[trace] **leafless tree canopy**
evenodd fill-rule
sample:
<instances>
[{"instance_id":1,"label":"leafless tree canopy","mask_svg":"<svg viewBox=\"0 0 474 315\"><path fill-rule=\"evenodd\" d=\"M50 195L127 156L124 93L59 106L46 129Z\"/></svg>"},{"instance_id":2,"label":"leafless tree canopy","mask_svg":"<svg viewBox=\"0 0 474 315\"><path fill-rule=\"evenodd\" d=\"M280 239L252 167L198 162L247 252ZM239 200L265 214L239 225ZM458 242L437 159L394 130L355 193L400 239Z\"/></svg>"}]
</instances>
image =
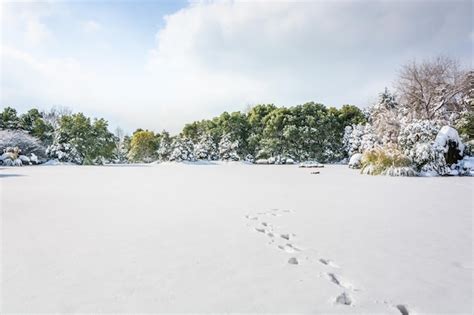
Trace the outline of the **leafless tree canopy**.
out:
<instances>
[{"instance_id":1,"label":"leafless tree canopy","mask_svg":"<svg viewBox=\"0 0 474 315\"><path fill-rule=\"evenodd\" d=\"M469 94L469 85L468 72L461 69L458 63L451 59L444 57L439 57L433 60L420 63L414 61L402 67L396 87L404 113L413 119L448 120L452 113L458 113L468 109L468 102L465 97Z\"/></svg>"},{"instance_id":2,"label":"leafless tree canopy","mask_svg":"<svg viewBox=\"0 0 474 315\"><path fill-rule=\"evenodd\" d=\"M64 116L71 115L73 111L69 108L64 106L54 106L47 112L43 112L43 119L47 122L55 129L57 129L59 122L60 118Z\"/></svg>"}]
</instances>

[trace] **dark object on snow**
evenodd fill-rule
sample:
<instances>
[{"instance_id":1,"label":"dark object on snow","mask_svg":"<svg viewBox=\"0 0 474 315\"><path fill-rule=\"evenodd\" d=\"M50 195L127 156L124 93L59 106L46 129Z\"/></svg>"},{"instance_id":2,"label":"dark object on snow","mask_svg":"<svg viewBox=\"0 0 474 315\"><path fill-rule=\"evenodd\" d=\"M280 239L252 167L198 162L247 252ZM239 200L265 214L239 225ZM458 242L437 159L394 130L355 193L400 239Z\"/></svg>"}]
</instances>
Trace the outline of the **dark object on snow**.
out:
<instances>
[{"instance_id":1,"label":"dark object on snow","mask_svg":"<svg viewBox=\"0 0 474 315\"><path fill-rule=\"evenodd\" d=\"M456 141L448 140L447 145L447 150L444 155L447 165L457 164L456 163L463 158L459 149L458 150L459 145Z\"/></svg>"},{"instance_id":2,"label":"dark object on snow","mask_svg":"<svg viewBox=\"0 0 474 315\"><path fill-rule=\"evenodd\" d=\"M291 257L288 261L289 264L292 264L297 265L298 264L298 260L294 257Z\"/></svg>"},{"instance_id":3,"label":"dark object on snow","mask_svg":"<svg viewBox=\"0 0 474 315\"><path fill-rule=\"evenodd\" d=\"M457 130L449 126L443 126L438 133L435 140L435 144L440 147L443 148L445 160L447 165L450 166L457 163L458 161L462 159L464 152L465 147L460 138L458 134Z\"/></svg>"},{"instance_id":4,"label":"dark object on snow","mask_svg":"<svg viewBox=\"0 0 474 315\"><path fill-rule=\"evenodd\" d=\"M303 163L299 165L299 168L324 168L324 165L322 164L311 162L306 162L308 163Z\"/></svg>"},{"instance_id":5,"label":"dark object on snow","mask_svg":"<svg viewBox=\"0 0 474 315\"><path fill-rule=\"evenodd\" d=\"M309 174L320 174L320 172L318 171L314 171L316 172L312 172Z\"/></svg>"}]
</instances>

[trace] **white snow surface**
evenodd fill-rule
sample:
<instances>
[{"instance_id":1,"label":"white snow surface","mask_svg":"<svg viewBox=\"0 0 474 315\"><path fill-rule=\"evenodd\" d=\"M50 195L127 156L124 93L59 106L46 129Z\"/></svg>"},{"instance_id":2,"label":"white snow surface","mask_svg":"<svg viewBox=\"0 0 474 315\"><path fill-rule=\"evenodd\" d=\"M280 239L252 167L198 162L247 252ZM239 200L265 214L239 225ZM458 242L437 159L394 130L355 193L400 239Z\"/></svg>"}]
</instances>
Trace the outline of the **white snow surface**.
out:
<instances>
[{"instance_id":1,"label":"white snow surface","mask_svg":"<svg viewBox=\"0 0 474 315\"><path fill-rule=\"evenodd\" d=\"M101 313L216 312L356 314L360 313L399 314L406 310L411 314L472 314L472 287L473 177L406 177L364 176L342 165L326 165L316 176L310 170L293 166L267 167L237 163L196 164L165 163L152 165L71 166L8 168L0 169L1 205L2 313Z\"/></svg>"}]
</instances>

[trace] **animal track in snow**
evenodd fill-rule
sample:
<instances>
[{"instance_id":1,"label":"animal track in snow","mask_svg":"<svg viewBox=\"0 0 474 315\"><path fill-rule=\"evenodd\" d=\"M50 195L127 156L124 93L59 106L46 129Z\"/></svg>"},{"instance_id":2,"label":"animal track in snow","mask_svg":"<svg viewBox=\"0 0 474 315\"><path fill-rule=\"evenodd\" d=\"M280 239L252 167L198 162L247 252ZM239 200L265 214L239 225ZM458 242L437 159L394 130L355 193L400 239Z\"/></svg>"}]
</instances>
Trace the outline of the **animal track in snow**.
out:
<instances>
[{"instance_id":1,"label":"animal track in snow","mask_svg":"<svg viewBox=\"0 0 474 315\"><path fill-rule=\"evenodd\" d=\"M266 230L262 228L255 228L256 231L262 233L266 233Z\"/></svg>"},{"instance_id":2,"label":"animal track in snow","mask_svg":"<svg viewBox=\"0 0 474 315\"><path fill-rule=\"evenodd\" d=\"M290 234L280 234L280 237L287 240L290 240Z\"/></svg>"},{"instance_id":3,"label":"animal track in snow","mask_svg":"<svg viewBox=\"0 0 474 315\"><path fill-rule=\"evenodd\" d=\"M327 277L328 277L330 281L339 286L343 288L352 290L357 291L352 285L353 284L348 283L345 281L339 276L333 273L327 273Z\"/></svg>"},{"instance_id":4,"label":"animal track in snow","mask_svg":"<svg viewBox=\"0 0 474 315\"><path fill-rule=\"evenodd\" d=\"M351 297L345 292L343 292L343 293L336 297L335 302L336 304L345 305L352 305L353 302Z\"/></svg>"},{"instance_id":5,"label":"animal track in snow","mask_svg":"<svg viewBox=\"0 0 474 315\"><path fill-rule=\"evenodd\" d=\"M320 262L325 265L335 268L341 268L336 264L331 261L331 260L323 258L319 259Z\"/></svg>"},{"instance_id":6,"label":"animal track in snow","mask_svg":"<svg viewBox=\"0 0 474 315\"><path fill-rule=\"evenodd\" d=\"M298 261L297 258L293 257L292 257L288 260L289 265L290 264L296 265L300 263Z\"/></svg>"},{"instance_id":7,"label":"animal track in snow","mask_svg":"<svg viewBox=\"0 0 474 315\"><path fill-rule=\"evenodd\" d=\"M398 304L400 305L396 305L396 307L400 312L403 315L409 315L409 312L407 306L402 304Z\"/></svg>"},{"instance_id":8,"label":"animal track in snow","mask_svg":"<svg viewBox=\"0 0 474 315\"><path fill-rule=\"evenodd\" d=\"M278 245L278 248L288 253L294 253L295 251L296 250L292 247L287 245Z\"/></svg>"},{"instance_id":9,"label":"animal track in snow","mask_svg":"<svg viewBox=\"0 0 474 315\"><path fill-rule=\"evenodd\" d=\"M247 215L244 217L250 220L258 220L258 217L254 216Z\"/></svg>"}]
</instances>

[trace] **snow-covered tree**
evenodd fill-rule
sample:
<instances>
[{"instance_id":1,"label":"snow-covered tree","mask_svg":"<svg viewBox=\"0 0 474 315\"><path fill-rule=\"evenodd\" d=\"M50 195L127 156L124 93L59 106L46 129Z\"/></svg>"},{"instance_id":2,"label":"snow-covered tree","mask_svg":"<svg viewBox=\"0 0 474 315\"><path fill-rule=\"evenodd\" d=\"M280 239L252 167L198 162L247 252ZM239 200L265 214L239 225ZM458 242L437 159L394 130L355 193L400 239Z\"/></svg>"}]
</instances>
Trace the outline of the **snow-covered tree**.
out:
<instances>
[{"instance_id":1,"label":"snow-covered tree","mask_svg":"<svg viewBox=\"0 0 474 315\"><path fill-rule=\"evenodd\" d=\"M367 150L369 150L377 146L379 143L377 136L376 136L372 126L368 124L365 125L359 124L358 125L348 126L345 128L345 132L343 138L343 146L349 157L356 153L362 153Z\"/></svg>"},{"instance_id":2,"label":"snow-covered tree","mask_svg":"<svg viewBox=\"0 0 474 315\"><path fill-rule=\"evenodd\" d=\"M468 100L469 92L471 85L469 81L469 72L462 70L456 61L445 57L439 57L433 60L430 60L419 63L414 61L403 66L400 72L397 84L397 90L400 97L404 115L410 119L423 119L434 120L441 123L448 123L452 124L458 113L469 109L470 105Z\"/></svg>"},{"instance_id":3,"label":"snow-covered tree","mask_svg":"<svg viewBox=\"0 0 474 315\"><path fill-rule=\"evenodd\" d=\"M169 158L170 161L178 161L176 162L185 161L195 161L194 151L193 144L191 140L183 137L176 137L173 142L172 146L172 150L170 155Z\"/></svg>"},{"instance_id":4,"label":"snow-covered tree","mask_svg":"<svg viewBox=\"0 0 474 315\"><path fill-rule=\"evenodd\" d=\"M131 139L130 148L128 155L129 160L136 162L151 162L156 159L156 155L158 140L154 133L152 131L144 130L140 130L133 133L133 135Z\"/></svg>"},{"instance_id":5,"label":"snow-covered tree","mask_svg":"<svg viewBox=\"0 0 474 315\"><path fill-rule=\"evenodd\" d=\"M53 139L53 144L48 147L46 151L47 155L50 159L55 159L61 162L66 162L78 164L83 164L84 160L83 156L79 152L74 144L60 142L57 136Z\"/></svg>"},{"instance_id":6,"label":"snow-covered tree","mask_svg":"<svg viewBox=\"0 0 474 315\"><path fill-rule=\"evenodd\" d=\"M163 131L161 134L159 145L157 152L158 159L161 161L168 161L173 150L173 139L172 139L167 131Z\"/></svg>"},{"instance_id":7,"label":"snow-covered tree","mask_svg":"<svg viewBox=\"0 0 474 315\"><path fill-rule=\"evenodd\" d=\"M206 160L217 160L219 156L217 146L214 140L211 135L207 134L204 134L194 146L194 152L195 156L197 159Z\"/></svg>"},{"instance_id":8,"label":"snow-covered tree","mask_svg":"<svg viewBox=\"0 0 474 315\"><path fill-rule=\"evenodd\" d=\"M387 144L396 143L402 119L399 109L400 109L399 105L394 94L393 94L386 88L383 92L379 94L379 100L370 110L370 114L369 121L376 134L383 144Z\"/></svg>"},{"instance_id":9,"label":"snow-covered tree","mask_svg":"<svg viewBox=\"0 0 474 315\"><path fill-rule=\"evenodd\" d=\"M240 159L238 154L237 152L239 145L238 141L232 141L230 135L228 134L224 134L221 139L219 143L219 155L221 160L230 160L237 161Z\"/></svg>"}]
</instances>

